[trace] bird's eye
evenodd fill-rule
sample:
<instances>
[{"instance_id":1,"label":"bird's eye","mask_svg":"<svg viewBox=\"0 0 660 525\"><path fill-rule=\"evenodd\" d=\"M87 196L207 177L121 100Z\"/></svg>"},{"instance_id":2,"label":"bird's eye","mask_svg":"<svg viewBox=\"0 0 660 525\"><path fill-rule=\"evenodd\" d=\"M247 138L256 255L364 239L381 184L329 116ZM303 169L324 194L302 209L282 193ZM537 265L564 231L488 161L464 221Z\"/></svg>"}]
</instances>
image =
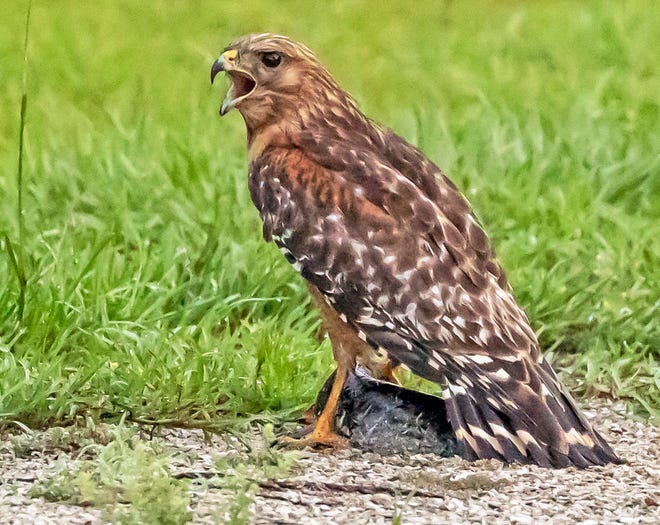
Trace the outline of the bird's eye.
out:
<instances>
[{"instance_id":1,"label":"bird's eye","mask_svg":"<svg viewBox=\"0 0 660 525\"><path fill-rule=\"evenodd\" d=\"M281 62L282 58L282 54L275 52L262 53L261 60L263 64L270 68L274 68L278 66Z\"/></svg>"}]
</instances>

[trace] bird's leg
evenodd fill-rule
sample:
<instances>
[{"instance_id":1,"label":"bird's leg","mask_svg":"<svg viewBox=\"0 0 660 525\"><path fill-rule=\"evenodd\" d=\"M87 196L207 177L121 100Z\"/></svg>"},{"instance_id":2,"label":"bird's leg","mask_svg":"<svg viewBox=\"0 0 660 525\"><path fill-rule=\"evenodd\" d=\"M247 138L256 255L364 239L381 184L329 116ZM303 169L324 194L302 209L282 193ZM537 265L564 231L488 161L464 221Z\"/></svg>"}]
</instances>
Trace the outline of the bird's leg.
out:
<instances>
[{"instance_id":1,"label":"bird's leg","mask_svg":"<svg viewBox=\"0 0 660 525\"><path fill-rule=\"evenodd\" d=\"M305 436L299 439L287 437L280 440L283 445L294 447L318 446L343 447L348 445L348 440L338 435L335 429L335 418L339 401L348 373L355 367L356 355L368 348L338 315L316 287L309 285L310 291L320 312L324 327L327 331L332 343L333 354L337 364L334 381L326 403L312 431Z\"/></svg>"},{"instance_id":2,"label":"bird's leg","mask_svg":"<svg viewBox=\"0 0 660 525\"><path fill-rule=\"evenodd\" d=\"M348 374L348 368L340 362L338 366L333 384L327 401L321 413L318 418L314 429L309 437L321 443L333 444L347 441L339 436L338 436L335 430L335 417L342 390Z\"/></svg>"},{"instance_id":3,"label":"bird's leg","mask_svg":"<svg viewBox=\"0 0 660 525\"><path fill-rule=\"evenodd\" d=\"M327 401L312 431L304 437L297 439L290 437L284 437L279 440L280 444L292 448L299 448L323 446L338 448L348 447L349 443L347 439L338 435L335 429L335 417L338 404L344 384L348 374L348 367L340 361L337 368L334 381Z\"/></svg>"}]
</instances>

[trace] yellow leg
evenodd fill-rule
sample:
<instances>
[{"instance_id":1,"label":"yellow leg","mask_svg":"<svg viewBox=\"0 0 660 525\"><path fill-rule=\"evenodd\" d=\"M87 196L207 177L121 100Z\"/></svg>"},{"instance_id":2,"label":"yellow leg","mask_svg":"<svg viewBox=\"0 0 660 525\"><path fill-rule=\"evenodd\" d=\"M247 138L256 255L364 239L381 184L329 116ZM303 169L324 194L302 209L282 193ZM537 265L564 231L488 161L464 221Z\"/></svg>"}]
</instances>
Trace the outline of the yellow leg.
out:
<instances>
[{"instance_id":1,"label":"yellow leg","mask_svg":"<svg viewBox=\"0 0 660 525\"><path fill-rule=\"evenodd\" d=\"M293 447L320 446L341 447L348 446L348 441L337 434L335 428L335 419L338 402L349 371L354 369L358 355L370 360L374 350L358 337L357 333L343 320L324 298L322 294L316 287L309 285L310 291L319 309L324 326L331 340L333 352L337 365L336 375L327 401L312 431L301 439L286 438L280 439L280 443Z\"/></svg>"},{"instance_id":2,"label":"yellow leg","mask_svg":"<svg viewBox=\"0 0 660 525\"><path fill-rule=\"evenodd\" d=\"M290 448L299 448L324 446L335 448L342 448L349 447L349 443L347 439L338 435L336 432L334 422L338 403L348 372L347 367L339 363L329 397L320 415L312 432L303 438L297 439L289 437L280 438L279 443Z\"/></svg>"}]
</instances>

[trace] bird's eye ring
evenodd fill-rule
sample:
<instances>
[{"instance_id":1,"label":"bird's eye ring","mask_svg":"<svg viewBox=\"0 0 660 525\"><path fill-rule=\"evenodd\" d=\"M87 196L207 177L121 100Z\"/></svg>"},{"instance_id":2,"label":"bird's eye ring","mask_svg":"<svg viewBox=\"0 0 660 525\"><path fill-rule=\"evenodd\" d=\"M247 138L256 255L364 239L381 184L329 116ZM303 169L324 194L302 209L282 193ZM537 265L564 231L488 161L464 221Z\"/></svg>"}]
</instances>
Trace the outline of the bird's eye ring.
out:
<instances>
[{"instance_id":1,"label":"bird's eye ring","mask_svg":"<svg viewBox=\"0 0 660 525\"><path fill-rule=\"evenodd\" d=\"M262 54L261 59L263 64L270 68L275 68L281 63L282 59L282 54L275 52L267 52Z\"/></svg>"}]
</instances>

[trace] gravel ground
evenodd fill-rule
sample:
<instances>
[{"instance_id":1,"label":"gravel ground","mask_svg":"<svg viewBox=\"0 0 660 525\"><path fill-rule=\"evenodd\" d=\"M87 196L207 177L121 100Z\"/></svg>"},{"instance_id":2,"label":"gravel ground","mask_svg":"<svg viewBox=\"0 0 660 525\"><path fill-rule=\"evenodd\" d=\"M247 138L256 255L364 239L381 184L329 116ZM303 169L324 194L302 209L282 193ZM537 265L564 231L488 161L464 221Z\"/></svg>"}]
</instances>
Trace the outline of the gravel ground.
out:
<instances>
[{"instance_id":1,"label":"gravel ground","mask_svg":"<svg viewBox=\"0 0 660 525\"><path fill-rule=\"evenodd\" d=\"M296 469L285 480L262 480L252 506L250 523L265 524L391 523L397 516L401 523L517 523L597 524L601 523L660 524L660 429L635 420L626 414L623 404L600 403L586 413L627 464L586 469L549 470L531 466L505 465L492 461L469 463L457 458L445 459L430 455L384 456L352 450L335 453L302 452ZM99 510L31 499L27 494L35 479L42 478L52 470L53 455L36 453L26 458L14 457L5 437L0 446L0 524L65 524L102 523ZM215 436L211 442L205 441L201 432L185 430L164 430L160 438L174 451L172 469L179 477L191 477L191 507L194 523L225 523L229 516L223 513L235 498L235 494L214 486L214 458L232 453L232 440Z\"/></svg>"}]
</instances>

